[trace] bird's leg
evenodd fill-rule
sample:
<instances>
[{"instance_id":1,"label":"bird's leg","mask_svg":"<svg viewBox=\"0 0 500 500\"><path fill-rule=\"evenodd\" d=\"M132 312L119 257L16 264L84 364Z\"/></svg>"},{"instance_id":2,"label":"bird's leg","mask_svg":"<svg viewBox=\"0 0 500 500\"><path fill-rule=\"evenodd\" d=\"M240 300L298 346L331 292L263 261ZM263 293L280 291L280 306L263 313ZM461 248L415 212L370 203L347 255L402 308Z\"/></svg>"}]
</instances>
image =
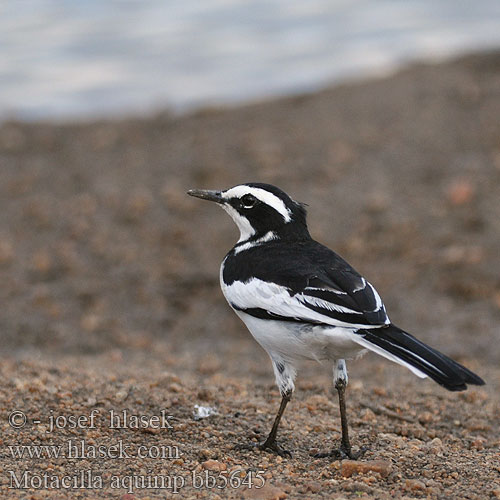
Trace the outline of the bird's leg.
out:
<instances>
[{"instance_id":1,"label":"bird's leg","mask_svg":"<svg viewBox=\"0 0 500 500\"><path fill-rule=\"evenodd\" d=\"M355 459L359 458L364 451L353 453L351 447L349 437L347 415L345 397L345 390L347 386L348 380L346 365L345 360L341 359L336 362L334 369L334 381L335 387L338 393L341 422L341 432L342 432L340 448L324 453L319 453L314 456L317 458L330 457L342 459L346 458Z\"/></svg>"},{"instance_id":2,"label":"bird's leg","mask_svg":"<svg viewBox=\"0 0 500 500\"><path fill-rule=\"evenodd\" d=\"M335 388L337 389L339 400L339 404L341 423L341 433L342 431L341 441L340 452L344 454L348 457L351 457L352 452L349 437L347 417L346 407L345 400L345 391L347 383L347 380L343 378L340 378L335 381ZM344 365L345 368L345 362Z\"/></svg>"},{"instance_id":3,"label":"bird's leg","mask_svg":"<svg viewBox=\"0 0 500 500\"><path fill-rule=\"evenodd\" d=\"M270 450L275 452L281 456L291 456L291 453L289 451L285 450L278 444L276 440L278 428L283 414L287 404L290 401L292 392L290 391L283 394L280 406L278 412L276 416L271 430L268 436L264 442L258 446L263 450Z\"/></svg>"},{"instance_id":4,"label":"bird's leg","mask_svg":"<svg viewBox=\"0 0 500 500\"><path fill-rule=\"evenodd\" d=\"M242 449L250 449L256 446L260 449L274 452L283 457L291 457L291 453L280 446L276 439L279 426L281 419L287 405L291 398L294 388L294 382L296 375L296 369L289 363L280 358L272 356L273 366L277 382L282 398L279 409L270 432L264 443L249 445L238 445L237 448Z\"/></svg>"},{"instance_id":5,"label":"bird's leg","mask_svg":"<svg viewBox=\"0 0 500 500\"><path fill-rule=\"evenodd\" d=\"M291 456L290 452L284 449L277 443L276 438L279 425L283 414L287 404L290 400L294 389L294 382L296 375L296 371L293 365L277 356L271 356L277 384L280 390L282 397L281 403L273 424L272 428L267 438L259 447L263 450L270 450L275 452L281 456Z\"/></svg>"},{"instance_id":6,"label":"bird's leg","mask_svg":"<svg viewBox=\"0 0 500 500\"><path fill-rule=\"evenodd\" d=\"M270 432L266 440L262 443L241 444L236 446L237 449L253 449L256 447L260 449L273 452L283 457L291 457L291 453L287 450L281 447L276 440L278 428L283 414L287 404L291 400L292 391L289 391L283 394L279 409Z\"/></svg>"}]
</instances>

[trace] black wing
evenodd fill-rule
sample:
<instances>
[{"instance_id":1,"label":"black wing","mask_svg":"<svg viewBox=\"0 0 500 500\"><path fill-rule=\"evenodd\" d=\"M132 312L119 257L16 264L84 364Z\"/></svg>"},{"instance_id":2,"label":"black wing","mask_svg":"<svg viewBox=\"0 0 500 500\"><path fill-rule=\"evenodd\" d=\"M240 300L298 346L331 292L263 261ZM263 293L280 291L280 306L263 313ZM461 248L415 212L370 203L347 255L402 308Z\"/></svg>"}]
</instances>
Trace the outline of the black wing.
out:
<instances>
[{"instance_id":1,"label":"black wing","mask_svg":"<svg viewBox=\"0 0 500 500\"><path fill-rule=\"evenodd\" d=\"M358 324L375 326L389 324L390 322L383 303L379 295L375 289L368 281L353 270L330 269L326 269L319 275L313 276L308 279L307 285L301 292L307 306L313 310L317 311L339 320Z\"/></svg>"},{"instance_id":2,"label":"black wing","mask_svg":"<svg viewBox=\"0 0 500 500\"><path fill-rule=\"evenodd\" d=\"M226 295L234 308L264 319L276 319L326 324L334 326L351 326L355 328L371 328L385 325L390 323L381 299L374 287L337 254L312 240L289 245L281 244L277 242L266 245L265 252L255 252L249 251L231 255L226 260L223 273Z\"/></svg>"}]
</instances>

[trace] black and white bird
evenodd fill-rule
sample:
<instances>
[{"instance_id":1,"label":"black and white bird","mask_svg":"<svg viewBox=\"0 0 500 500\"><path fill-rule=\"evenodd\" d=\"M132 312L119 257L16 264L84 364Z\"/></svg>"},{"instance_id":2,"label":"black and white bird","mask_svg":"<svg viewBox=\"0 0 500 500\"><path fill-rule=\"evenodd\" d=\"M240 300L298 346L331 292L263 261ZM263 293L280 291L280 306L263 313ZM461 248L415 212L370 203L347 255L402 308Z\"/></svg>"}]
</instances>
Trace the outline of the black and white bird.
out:
<instances>
[{"instance_id":1,"label":"black and white bird","mask_svg":"<svg viewBox=\"0 0 500 500\"><path fill-rule=\"evenodd\" d=\"M466 390L468 384L483 385L484 381L465 367L420 341L391 322L381 299L374 287L342 258L333 251L312 239L307 227L305 206L293 200L276 186L259 183L246 183L223 191L207 190L189 190L188 195L216 202L230 215L240 230L240 238L223 260L220 271L220 282L223 293L229 304L245 324L253 336L270 356L282 401L270 433L260 447L283 455L289 453L279 446L276 439L280 419L293 392L296 375L296 360L332 361L334 385L338 392L342 434L340 448L321 455L356 458L349 440L345 401L345 390L348 380L345 360L356 358L368 350L404 366L421 378L428 377L450 391Z\"/></svg>"}]
</instances>

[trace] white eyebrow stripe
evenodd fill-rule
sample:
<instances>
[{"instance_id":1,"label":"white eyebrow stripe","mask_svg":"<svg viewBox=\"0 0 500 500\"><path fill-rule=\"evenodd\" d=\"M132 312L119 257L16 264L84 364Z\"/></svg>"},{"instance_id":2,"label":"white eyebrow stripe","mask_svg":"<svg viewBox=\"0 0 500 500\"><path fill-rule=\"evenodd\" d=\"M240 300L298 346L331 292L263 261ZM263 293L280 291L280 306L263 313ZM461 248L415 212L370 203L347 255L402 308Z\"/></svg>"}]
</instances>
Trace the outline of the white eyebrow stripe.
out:
<instances>
[{"instance_id":1,"label":"white eyebrow stripe","mask_svg":"<svg viewBox=\"0 0 500 500\"><path fill-rule=\"evenodd\" d=\"M283 216L285 222L287 223L291 221L291 212L280 198L266 190L261 188L252 187L243 185L239 185L221 193L223 199L229 199L235 197L240 198L247 194L251 194L264 203L270 206Z\"/></svg>"}]
</instances>

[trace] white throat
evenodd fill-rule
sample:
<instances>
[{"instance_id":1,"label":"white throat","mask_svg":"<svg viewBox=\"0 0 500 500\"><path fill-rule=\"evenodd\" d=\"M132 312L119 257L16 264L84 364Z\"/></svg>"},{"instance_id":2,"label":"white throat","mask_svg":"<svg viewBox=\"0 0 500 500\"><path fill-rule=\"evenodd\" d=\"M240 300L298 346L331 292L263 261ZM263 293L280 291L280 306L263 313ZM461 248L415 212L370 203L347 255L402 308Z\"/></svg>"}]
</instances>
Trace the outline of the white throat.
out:
<instances>
[{"instance_id":1,"label":"white throat","mask_svg":"<svg viewBox=\"0 0 500 500\"><path fill-rule=\"evenodd\" d=\"M226 203L222 203L220 206L229 214L236 224L240 232L240 237L238 243L244 242L245 241L255 234L255 230L251 225L247 218L238 213L238 211Z\"/></svg>"}]
</instances>

